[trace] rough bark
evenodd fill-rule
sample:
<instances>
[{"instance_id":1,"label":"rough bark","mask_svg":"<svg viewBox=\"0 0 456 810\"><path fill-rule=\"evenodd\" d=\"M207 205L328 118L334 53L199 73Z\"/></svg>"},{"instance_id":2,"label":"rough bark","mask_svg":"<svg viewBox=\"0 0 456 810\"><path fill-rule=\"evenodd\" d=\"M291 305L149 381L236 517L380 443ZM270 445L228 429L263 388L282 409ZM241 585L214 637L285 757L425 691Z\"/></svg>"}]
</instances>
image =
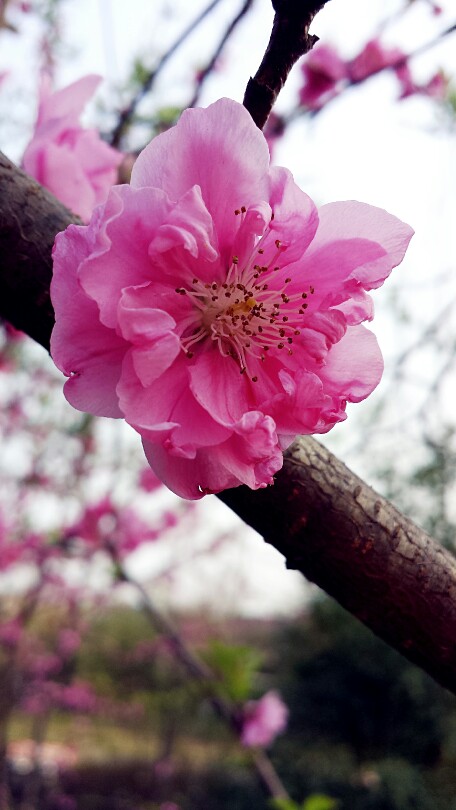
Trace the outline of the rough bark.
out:
<instances>
[{"instance_id":1,"label":"rough bark","mask_svg":"<svg viewBox=\"0 0 456 810\"><path fill-rule=\"evenodd\" d=\"M311 437L300 437L287 452L283 469L276 475L274 487L254 492L244 487L223 492L219 497L286 557L287 567L301 571L310 581L315 582L378 635L433 676L441 684L456 692L456 560L422 530L349 470L341 461Z\"/></svg>"},{"instance_id":2,"label":"rough bark","mask_svg":"<svg viewBox=\"0 0 456 810\"><path fill-rule=\"evenodd\" d=\"M17 168L0 152L0 242L1 246L0 277L0 317L8 321L18 329L24 331L45 348L49 348L49 340L54 320L54 314L49 294L49 288L52 275L52 263L51 252L56 233L66 228L70 222L80 221L57 201L55 197Z\"/></svg>"},{"instance_id":3,"label":"rough bark","mask_svg":"<svg viewBox=\"0 0 456 810\"><path fill-rule=\"evenodd\" d=\"M248 81L243 102L259 129L263 128L280 91L283 87L291 69L298 59L309 51L318 40L317 36L309 34L309 28L317 12L322 9L328 0L273 0L275 15L270 39L262 61L254 77Z\"/></svg>"},{"instance_id":4,"label":"rough bark","mask_svg":"<svg viewBox=\"0 0 456 810\"><path fill-rule=\"evenodd\" d=\"M285 555L289 567L298 570L329 593L381 637L427 671L442 684L456 693L456 562L451 555L365 484L328 451L310 437L298 439L286 455L283 470L277 475L274 487L254 492L242 486L221 494L220 498ZM48 292L51 275L51 247L56 232L76 220L53 198L4 158L0 158L0 247L2 258L0 277L0 315L48 348L53 316Z\"/></svg>"}]
</instances>

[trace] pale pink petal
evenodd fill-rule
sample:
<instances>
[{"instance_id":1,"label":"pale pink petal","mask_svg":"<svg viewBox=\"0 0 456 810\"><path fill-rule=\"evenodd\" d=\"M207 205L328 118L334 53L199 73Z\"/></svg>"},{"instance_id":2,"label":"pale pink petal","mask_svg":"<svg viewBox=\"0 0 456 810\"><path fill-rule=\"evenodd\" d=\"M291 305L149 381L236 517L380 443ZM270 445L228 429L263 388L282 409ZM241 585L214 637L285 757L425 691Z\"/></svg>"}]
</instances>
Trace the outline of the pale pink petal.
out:
<instances>
[{"instance_id":1,"label":"pale pink petal","mask_svg":"<svg viewBox=\"0 0 456 810\"><path fill-rule=\"evenodd\" d=\"M149 252L152 259L155 253L162 253L178 247L185 262L185 250L193 257L213 263L218 254L214 244L216 237L212 220L201 196L201 189L197 186L193 186L175 205L164 223L158 228L157 233L150 246Z\"/></svg>"},{"instance_id":2,"label":"pale pink petal","mask_svg":"<svg viewBox=\"0 0 456 810\"><path fill-rule=\"evenodd\" d=\"M292 175L288 170L281 167L272 167L270 171L270 202L274 215L271 227L272 234L287 246L283 256L283 262L289 264L301 258L314 237L318 226L319 219L317 209L311 198L298 187Z\"/></svg>"},{"instance_id":3,"label":"pale pink petal","mask_svg":"<svg viewBox=\"0 0 456 810\"><path fill-rule=\"evenodd\" d=\"M242 744L248 747L267 746L273 742L276 736L286 728L289 712L278 692L271 690L258 701L250 701L245 705L241 737Z\"/></svg>"},{"instance_id":4,"label":"pale pink petal","mask_svg":"<svg viewBox=\"0 0 456 810\"><path fill-rule=\"evenodd\" d=\"M170 210L170 204L163 192L157 189L133 189L128 186L116 186L110 192L107 211L110 215L106 219L100 231L99 242L104 244L104 250L100 249L96 255L89 256L79 269L80 280L85 292L98 303L100 310L100 318L105 325L115 328L117 321L117 312L122 290L128 286L137 286L150 280L152 276L151 263L148 254L150 242ZM105 284L109 275L109 285Z\"/></svg>"},{"instance_id":5,"label":"pale pink petal","mask_svg":"<svg viewBox=\"0 0 456 810\"><path fill-rule=\"evenodd\" d=\"M234 211L267 198L267 174L269 163L269 152L263 135L253 123L250 115L244 107L229 99L221 99L204 110L196 109L184 111L176 126L154 138L138 158L132 170L131 183L133 187L153 186L163 189L175 202L195 184L201 188L203 200L214 221L219 240L220 249L225 249L232 240L239 224Z\"/></svg>"},{"instance_id":6,"label":"pale pink petal","mask_svg":"<svg viewBox=\"0 0 456 810\"><path fill-rule=\"evenodd\" d=\"M89 219L96 202L95 193L87 177L81 164L69 148L50 142L42 154L42 158L40 176L36 178L43 185L56 196L65 206L85 220Z\"/></svg>"},{"instance_id":7,"label":"pale pink petal","mask_svg":"<svg viewBox=\"0 0 456 810\"><path fill-rule=\"evenodd\" d=\"M100 75L90 74L55 92L50 92L49 82L47 78L42 86L42 93L40 103L38 119L38 125L47 120L67 118L77 119L83 111L87 103L92 97L102 80Z\"/></svg>"},{"instance_id":8,"label":"pale pink petal","mask_svg":"<svg viewBox=\"0 0 456 810\"><path fill-rule=\"evenodd\" d=\"M322 245L342 239L360 238L379 243L386 255L368 262L364 268L356 273L356 279L368 289L376 288L383 282L393 268L401 262L413 233L413 229L385 210L354 201L328 203L319 209L320 222L315 238L310 246L308 258Z\"/></svg>"},{"instance_id":9,"label":"pale pink petal","mask_svg":"<svg viewBox=\"0 0 456 810\"><path fill-rule=\"evenodd\" d=\"M375 335L369 330L362 326L348 327L345 335L328 353L325 365L320 375L328 392L342 396L352 402L359 402L366 398L376 387L380 381L384 366L382 355Z\"/></svg>"},{"instance_id":10,"label":"pale pink petal","mask_svg":"<svg viewBox=\"0 0 456 810\"><path fill-rule=\"evenodd\" d=\"M68 207L86 221L90 218L95 205L105 201L109 189L117 178L117 169L122 159L121 153L104 143L96 131L83 129L78 120L83 108L97 87L101 77L88 76L55 93L51 93L49 77L43 75L37 122L33 136L25 150L22 162L23 169L51 191Z\"/></svg>"}]
</instances>

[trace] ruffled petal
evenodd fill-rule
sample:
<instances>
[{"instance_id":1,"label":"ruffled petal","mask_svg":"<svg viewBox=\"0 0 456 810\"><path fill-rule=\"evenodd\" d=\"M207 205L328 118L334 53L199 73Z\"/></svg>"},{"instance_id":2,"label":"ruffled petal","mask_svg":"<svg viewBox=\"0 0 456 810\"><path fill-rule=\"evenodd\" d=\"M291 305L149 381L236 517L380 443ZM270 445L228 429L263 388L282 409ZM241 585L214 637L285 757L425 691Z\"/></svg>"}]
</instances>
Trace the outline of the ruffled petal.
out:
<instances>
[{"instance_id":1,"label":"ruffled petal","mask_svg":"<svg viewBox=\"0 0 456 810\"><path fill-rule=\"evenodd\" d=\"M326 363L319 374L328 392L352 402L359 402L366 398L376 387L380 382L384 367L383 358L375 335L369 330L362 326L348 327L345 336L328 353Z\"/></svg>"},{"instance_id":2,"label":"ruffled petal","mask_svg":"<svg viewBox=\"0 0 456 810\"><path fill-rule=\"evenodd\" d=\"M244 416L229 439L219 445L197 451L194 458L184 458L167 449L162 445L143 441L144 450L150 465L157 476L173 491L179 496L190 499L197 499L206 494L214 493L244 483L255 489L267 486L272 480L272 476L282 467L283 459L278 443L273 420L260 413L249 413Z\"/></svg>"},{"instance_id":3,"label":"ruffled petal","mask_svg":"<svg viewBox=\"0 0 456 810\"><path fill-rule=\"evenodd\" d=\"M287 246L282 259L278 264L289 264L301 258L313 239L317 230L319 219L317 208L309 196L303 192L295 182L291 172L282 167L272 167L269 174L270 180L270 195L269 200L274 216L271 226L271 233L274 239L279 239L281 243Z\"/></svg>"},{"instance_id":4,"label":"ruffled petal","mask_svg":"<svg viewBox=\"0 0 456 810\"><path fill-rule=\"evenodd\" d=\"M195 184L201 188L203 200L214 221L221 251L229 250L239 223L234 211L268 198L268 180L269 152L264 136L254 123L250 115L242 105L229 99L221 99L205 109L190 109L183 112L176 126L154 138L138 157L132 172L131 183L134 188L149 186L161 188L176 202Z\"/></svg>"},{"instance_id":5,"label":"ruffled petal","mask_svg":"<svg viewBox=\"0 0 456 810\"><path fill-rule=\"evenodd\" d=\"M323 245L337 240L357 238L377 242L382 248L385 254L376 259L370 260L356 270L356 279L366 289L373 289L381 285L393 268L401 262L414 231L411 227L382 209L355 201L329 203L319 209L320 222L315 238L309 249L310 255Z\"/></svg>"},{"instance_id":6,"label":"ruffled petal","mask_svg":"<svg viewBox=\"0 0 456 810\"><path fill-rule=\"evenodd\" d=\"M126 185L114 187L111 191L106 204L103 223L98 233L99 249L82 263L79 269L79 276L81 284L86 293L97 302L100 312L100 319L107 327L116 328L118 304L124 288L130 286L137 286L150 281L152 275L151 264L148 254L150 242L170 211L171 206L165 194L156 188L133 189ZM109 277L109 285L105 282Z\"/></svg>"},{"instance_id":7,"label":"ruffled petal","mask_svg":"<svg viewBox=\"0 0 456 810\"><path fill-rule=\"evenodd\" d=\"M216 236L212 219L202 199L201 190L198 186L194 186L180 199L172 209L166 221L158 228L157 233L150 246L149 253L152 259L157 254L164 253L173 249L179 251L179 258L185 262L185 252L189 253L194 258L212 263L219 256L215 246Z\"/></svg>"},{"instance_id":8,"label":"ruffled petal","mask_svg":"<svg viewBox=\"0 0 456 810\"><path fill-rule=\"evenodd\" d=\"M116 391L127 344L112 330L100 323L97 305L84 294L77 281L77 267L92 246L87 238L87 228L71 225L64 233L57 235L53 254L54 260L54 271L51 287L51 298L55 311L56 321L51 338L51 354L56 365L70 378L65 385L65 394L68 400L75 408L97 415L116 417L123 415L118 406Z\"/></svg>"}]
</instances>

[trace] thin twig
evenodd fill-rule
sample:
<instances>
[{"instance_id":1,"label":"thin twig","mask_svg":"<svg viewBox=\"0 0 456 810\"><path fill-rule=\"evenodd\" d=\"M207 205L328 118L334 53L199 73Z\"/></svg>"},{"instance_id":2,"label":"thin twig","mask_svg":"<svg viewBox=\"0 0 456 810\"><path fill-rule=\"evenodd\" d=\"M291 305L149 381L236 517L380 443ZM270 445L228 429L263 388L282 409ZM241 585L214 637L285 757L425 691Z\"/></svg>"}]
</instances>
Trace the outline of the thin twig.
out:
<instances>
[{"instance_id":1,"label":"thin twig","mask_svg":"<svg viewBox=\"0 0 456 810\"><path fill-rule=\"evenodd\" d=\"M127 107L123 110L120 113L118 122L112 133L110 140L111 145L118 146L126 130L131 123L134 114L138 105L144 97L151 89L158 75L166 64L183 43L220 2L220 0L212 0L209 4L190 24L180 35L173 44L158 62L154 69L147 74L139 89Z\"/></svg>"},{"instance_id":2,"label":"thin twig","mask_svg":"<svg viewBox=\"0 0 456 810\"><path fill-rule=\"evenodd\" d=\"M176 658L184 667L187 672L196 680L204 684L209 690L209 701L216 712L229 726L239 738L242 726L239 710L232 702L216 694L213 686L217 681L217 677L210 667L188 647L169 619L157 608L149 594L143 585L129 575L116 554L115 548L109 546L108 550L114 562L118 579L133 586L138 592L141 598L143 612L154 629L167 638L171 643ZM253 748L250 752L252 761L263 784L271 798L289 799L289 796L272 763L264 750Z\"/></svg>"},{"instance_id":3,"label":"thin twig","mask_svg":"<svg viewBox=\"0 0 456 810\"><path fill-rule=\"evenodd\" d=\"M250 9L254 0L246 0L238 13L228 26L218 44L211 58L204 69L199 73L194 94L188 106L195 107L199 100L204 82L211 73L225 46L235 29Z\"/></svg>"}]
</instances>

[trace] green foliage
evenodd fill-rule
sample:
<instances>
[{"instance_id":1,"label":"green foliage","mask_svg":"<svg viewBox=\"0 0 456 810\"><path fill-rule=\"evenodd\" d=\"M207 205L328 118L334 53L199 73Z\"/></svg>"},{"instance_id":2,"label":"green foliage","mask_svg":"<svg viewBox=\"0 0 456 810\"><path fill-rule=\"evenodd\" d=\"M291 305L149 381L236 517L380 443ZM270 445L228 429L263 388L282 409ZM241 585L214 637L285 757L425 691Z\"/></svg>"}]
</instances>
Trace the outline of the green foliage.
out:
<instances>
[{"instance_id":1,"label":"green foliage","mask_svg":"<svg viewBox=\"0 0 456 810\"><path fill-rule=\"evenodd\" d=\"M278 798L270 799L270 806L272 810L301 810L300 806L293 801L289 799Z\"/></svg>"},{"instance_id":2,"label":"green foliage","mask_svg":"<svg viewBox=\"0 0 456 810\"><path fill-rule=\"evenodd\" d=\"M217 675L219 679L219 683L216 688L220 695L240 703L246 701L252 693L254 678L260 666L262 657L257 650L245 645L229 645L217 640L210 642L204 656L207 662Z\"/></svg>"},{"instance_id":3,"label":"green foliage","mask_svg":"<svg viewBox=\"0 0 456 810\"><path fill-rule=\"evenodd\" d=\"M305 800L302 806L302 810L337 810L338 802L328 796L321 794L314 794Z\"/></svg>"},{"instance_id":4,"label":"green foliage","mask_svg":"<svg viewBox=\"0 0 456 810\"><path fill-rule=\"evenodd\" d=\"M323 794L311 794L302 804L298 804L289 799L272 799L270 805L273 810L337 810L338 802L330 797Z\"/></svg>"},{"instance_id":5,"label":"green foliage","mask_svg":"<svg viewBox=\"0 0 456 810\"><path fill-rule=\"evenodd\" d=\"M140 87L145 84L148 78L150 71L144 64L140 58L136 58L134 62L133 67L131 78L132 83Z\"/></svg>"}]
</instances>

